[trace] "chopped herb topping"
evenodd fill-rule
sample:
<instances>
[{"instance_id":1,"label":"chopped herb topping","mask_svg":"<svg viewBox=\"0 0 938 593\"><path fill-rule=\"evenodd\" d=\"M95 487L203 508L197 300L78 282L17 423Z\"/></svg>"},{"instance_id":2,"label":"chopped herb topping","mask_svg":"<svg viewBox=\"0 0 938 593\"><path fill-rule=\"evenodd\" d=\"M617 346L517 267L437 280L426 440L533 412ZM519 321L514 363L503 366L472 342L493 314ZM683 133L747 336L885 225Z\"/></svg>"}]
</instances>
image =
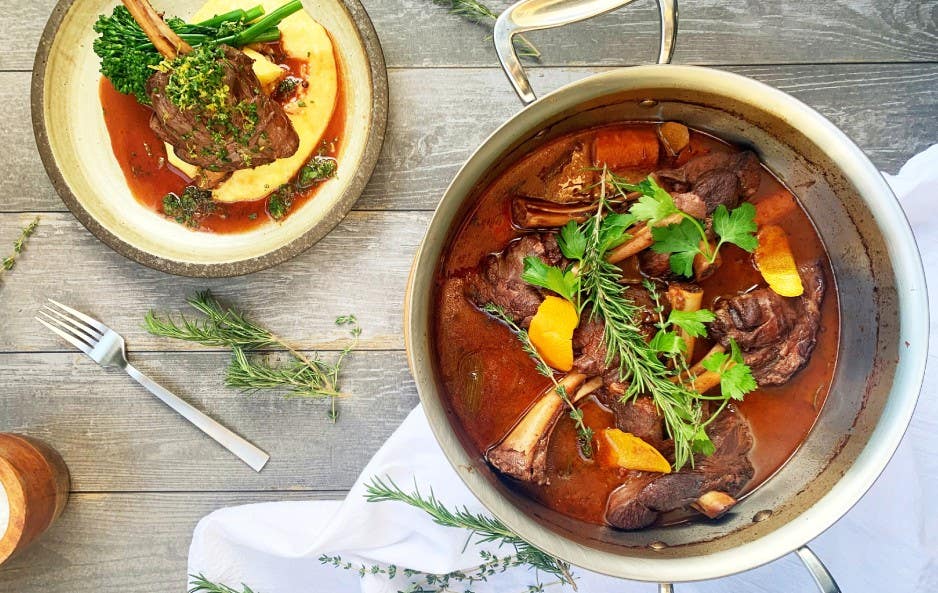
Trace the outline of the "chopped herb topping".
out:
<instances>
[{"instance_id":1,"label":"chopped herb topping","mask_svg":"<svg viewBox=\"0 0 938 593\"><path fill-rule=\"evenodd\" d=\"M300 170L296 179L296 186L300 189L307 189L311 187L315 184L335 176L337 169L337 162L335 158L320 155L316 155L305 164Z\"/></svg>"},{"instance_id":2,"label":"chopped herb topping","mask_svg":"<svg viewBox=\"0 0 938 593\"><path fill-rule=\"evenodd\" d=\"M164 214L179 223L191 228L199 228L201 219L217 211L218 205L212 199L211 192L191 185L185 188L181 195L170 193L163 197L163 210Z\"/></svg>"}]
</instances>

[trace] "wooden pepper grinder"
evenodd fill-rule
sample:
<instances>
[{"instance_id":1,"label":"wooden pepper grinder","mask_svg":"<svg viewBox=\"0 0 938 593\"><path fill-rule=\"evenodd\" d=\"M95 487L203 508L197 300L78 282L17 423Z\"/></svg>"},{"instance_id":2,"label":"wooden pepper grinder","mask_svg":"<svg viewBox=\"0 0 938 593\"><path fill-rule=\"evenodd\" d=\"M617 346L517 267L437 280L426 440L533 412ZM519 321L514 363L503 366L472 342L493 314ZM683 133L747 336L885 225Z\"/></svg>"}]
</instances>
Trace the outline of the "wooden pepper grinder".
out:
<instances>
[{"instance_id":1,"label":"wooden pepper grinder","mask_svg":"<svg viewBox=\"0 0 938 593\"><path fill-rule=\"evenodd\" d=\"M12 433L0 433L0 564L38 538L55 520L61 513L67 501L70 483L68 470L59 453L40 440Z\"/></svg>"}]
</instances>

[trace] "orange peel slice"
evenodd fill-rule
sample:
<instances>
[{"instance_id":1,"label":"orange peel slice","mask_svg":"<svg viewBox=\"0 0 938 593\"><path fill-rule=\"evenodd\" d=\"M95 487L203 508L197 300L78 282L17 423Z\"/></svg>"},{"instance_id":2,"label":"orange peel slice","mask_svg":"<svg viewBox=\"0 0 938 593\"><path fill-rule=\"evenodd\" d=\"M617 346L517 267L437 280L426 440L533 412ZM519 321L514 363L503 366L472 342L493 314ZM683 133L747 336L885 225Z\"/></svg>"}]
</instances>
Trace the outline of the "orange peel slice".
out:
<instances>
[{"instance_id":1,"label":"orange peel slice","mask_svg":"<svg viewBox=\"0 0 938 593\"><path fill-rule=\"evenodd\" d=\"M571 302L563 298L552 296L547 296L540 306L531 321L528 332L529 337L537 352L550 367L562 371L568 371L572 369L573 363L573 354L572 337L579 320L576 308Z\"/></svg>"},{"instance_id":2,"label":"orange peel slice","mask_svg":"<svg viewBox=\"0 0 938 593\"><path fill-rule=\"evenodd\" d=\"M755 251L755 262L763 277L773 291L782 296L789 297L796 297L802 295L804 291L803 285L789 244L786 231L777 225L763 225L758 232L758 245Z\"/></svg>"}]
</instances>

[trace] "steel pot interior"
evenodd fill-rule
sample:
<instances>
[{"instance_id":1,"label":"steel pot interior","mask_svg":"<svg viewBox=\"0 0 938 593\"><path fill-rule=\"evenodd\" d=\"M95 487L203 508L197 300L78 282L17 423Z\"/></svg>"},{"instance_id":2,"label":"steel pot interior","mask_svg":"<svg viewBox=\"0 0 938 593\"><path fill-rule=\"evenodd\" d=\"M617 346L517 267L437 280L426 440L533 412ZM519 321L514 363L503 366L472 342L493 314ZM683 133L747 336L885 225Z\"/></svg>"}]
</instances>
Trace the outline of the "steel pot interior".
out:
<instances>
[{"instance_id":1,"label":"steel pot interior","mask_svg":"<svg viewBox=\"0 0 938 593\"><path fill-rule=\"evenodd\" d=\"M862 496L889 461L910 419L921 383L927 345L927 307L921 263L907 221L885 181L861 151L835 126L805 105L778 90L740 76L711 69L671 65L633 67L596 75L549 94L512 118L483 143L456 176L439 205L414 263L406 303L408 356L422 402L436 436L451 463L471 490L493 514L531 543L578 566L624 578L674 582L714 578L753 568L798 548L830 526ZM511 491L464 441L437 383L430 327L434 277L451 230L473 205L476 194L510 164L540 144L567 132L598 124L630 120L653 121L676 120L729 141L753 147L766 165L795 192L818 228L830 254L841 301L841 342L833 386L816 426L790 462L721 520L624 533L567 518Z\"/></svg>"}]
</instances>

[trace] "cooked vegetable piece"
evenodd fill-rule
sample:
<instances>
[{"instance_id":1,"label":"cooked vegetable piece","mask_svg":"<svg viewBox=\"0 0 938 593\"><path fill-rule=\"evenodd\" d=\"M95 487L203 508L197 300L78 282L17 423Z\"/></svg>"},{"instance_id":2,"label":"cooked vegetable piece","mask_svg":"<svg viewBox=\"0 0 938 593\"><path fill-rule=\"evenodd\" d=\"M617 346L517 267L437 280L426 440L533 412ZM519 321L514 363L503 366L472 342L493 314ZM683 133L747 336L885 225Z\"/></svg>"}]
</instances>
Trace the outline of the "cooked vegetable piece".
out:
<instances>
[{"instance_id":1,"label":"cooked vegetable piece","mask_svg":"<svg viewBox=\"0 0 938 593\"><path fill-rule=\"evenodd\" d=\"M697 337L706 336L706 330L703 323L713 321L713 313L705 309L701 310L704 291L698 286L673 283L667 289L667 296L672 308L669 321L679 328L678 332L685 345L684 352L687 359L692 359Z\"/></svg>"},{"instance_id":2,"label":"cooked vegetable piece","mask_svg":"<svg viewBox=\"0 0 938 593\"><path fill-rule=\"evenodd\" d=\"M690 139L689 129L685 125L675 122L666 122L658 126L657 132L665 151L671 156L675 156L688 146Z\"/></svg>"},{"instance_id":3,"label":"cooked vegetable piece","mask_svg":"<svg viewBox=\"0 0 938 593\"><path fill-rule=\"evenodd\" d=\"M594 164L598 167L606 166L612 170L632 169L643 170L650 170L657 166L659 158L659 142L656 132L649 128L618 128L598 131L594 142L593 151Z\"/></svg>"},{"instance_id":4,"label":"cooked vegetable piece","mask_svg":"<svg viewBox=\"0 0 938 593\"><path fill-rule=\"evenodd\" d=\"M597 434L597 459L603 464L609 466L616 466L630 470L666 473L671 473L671 465L663 455L651 445L635 435L623 431L617 428L605 428Z\"/></svg>"},{"instance_id":5,"label":"cooked vegetable piece","mask_svg":"<svg viewBox=\"0 0 938 593\"><path fill-rule=\"evenodd\" d=\"M804 288L788 241L786 232L779 225L766 225L759 230L758 235L759 244L755 251L755 261L758 268L771 289L778 294L785 297L796 297L803 294Z\"/></svg>"},{"instance_id":6,"label":"cooked vegetable piece","mask_svg":"<svg viewBox=\"0 0 938 593\"><path fill-rule=\"evenodd\" d=\"M737 500L725 492L719 491L708 491L699 497L691 506L711 519L714 519L722 515L736 504Z\"/></svg>"},{"instance_id":7,"label":"cooked vegetable piece","mask_svg":"<svg viewBox=\"0 0 938 593\"><path fill-rule=\"evenodd\" d=\"M546 363L557 370L566 371L571 370L573 365L573 354L572 337L579 320L576 308L571 302L563 298L548 295L541 304L531 322L529 330L529 336L533 345Z\"/></svg>"}]
</instances>

